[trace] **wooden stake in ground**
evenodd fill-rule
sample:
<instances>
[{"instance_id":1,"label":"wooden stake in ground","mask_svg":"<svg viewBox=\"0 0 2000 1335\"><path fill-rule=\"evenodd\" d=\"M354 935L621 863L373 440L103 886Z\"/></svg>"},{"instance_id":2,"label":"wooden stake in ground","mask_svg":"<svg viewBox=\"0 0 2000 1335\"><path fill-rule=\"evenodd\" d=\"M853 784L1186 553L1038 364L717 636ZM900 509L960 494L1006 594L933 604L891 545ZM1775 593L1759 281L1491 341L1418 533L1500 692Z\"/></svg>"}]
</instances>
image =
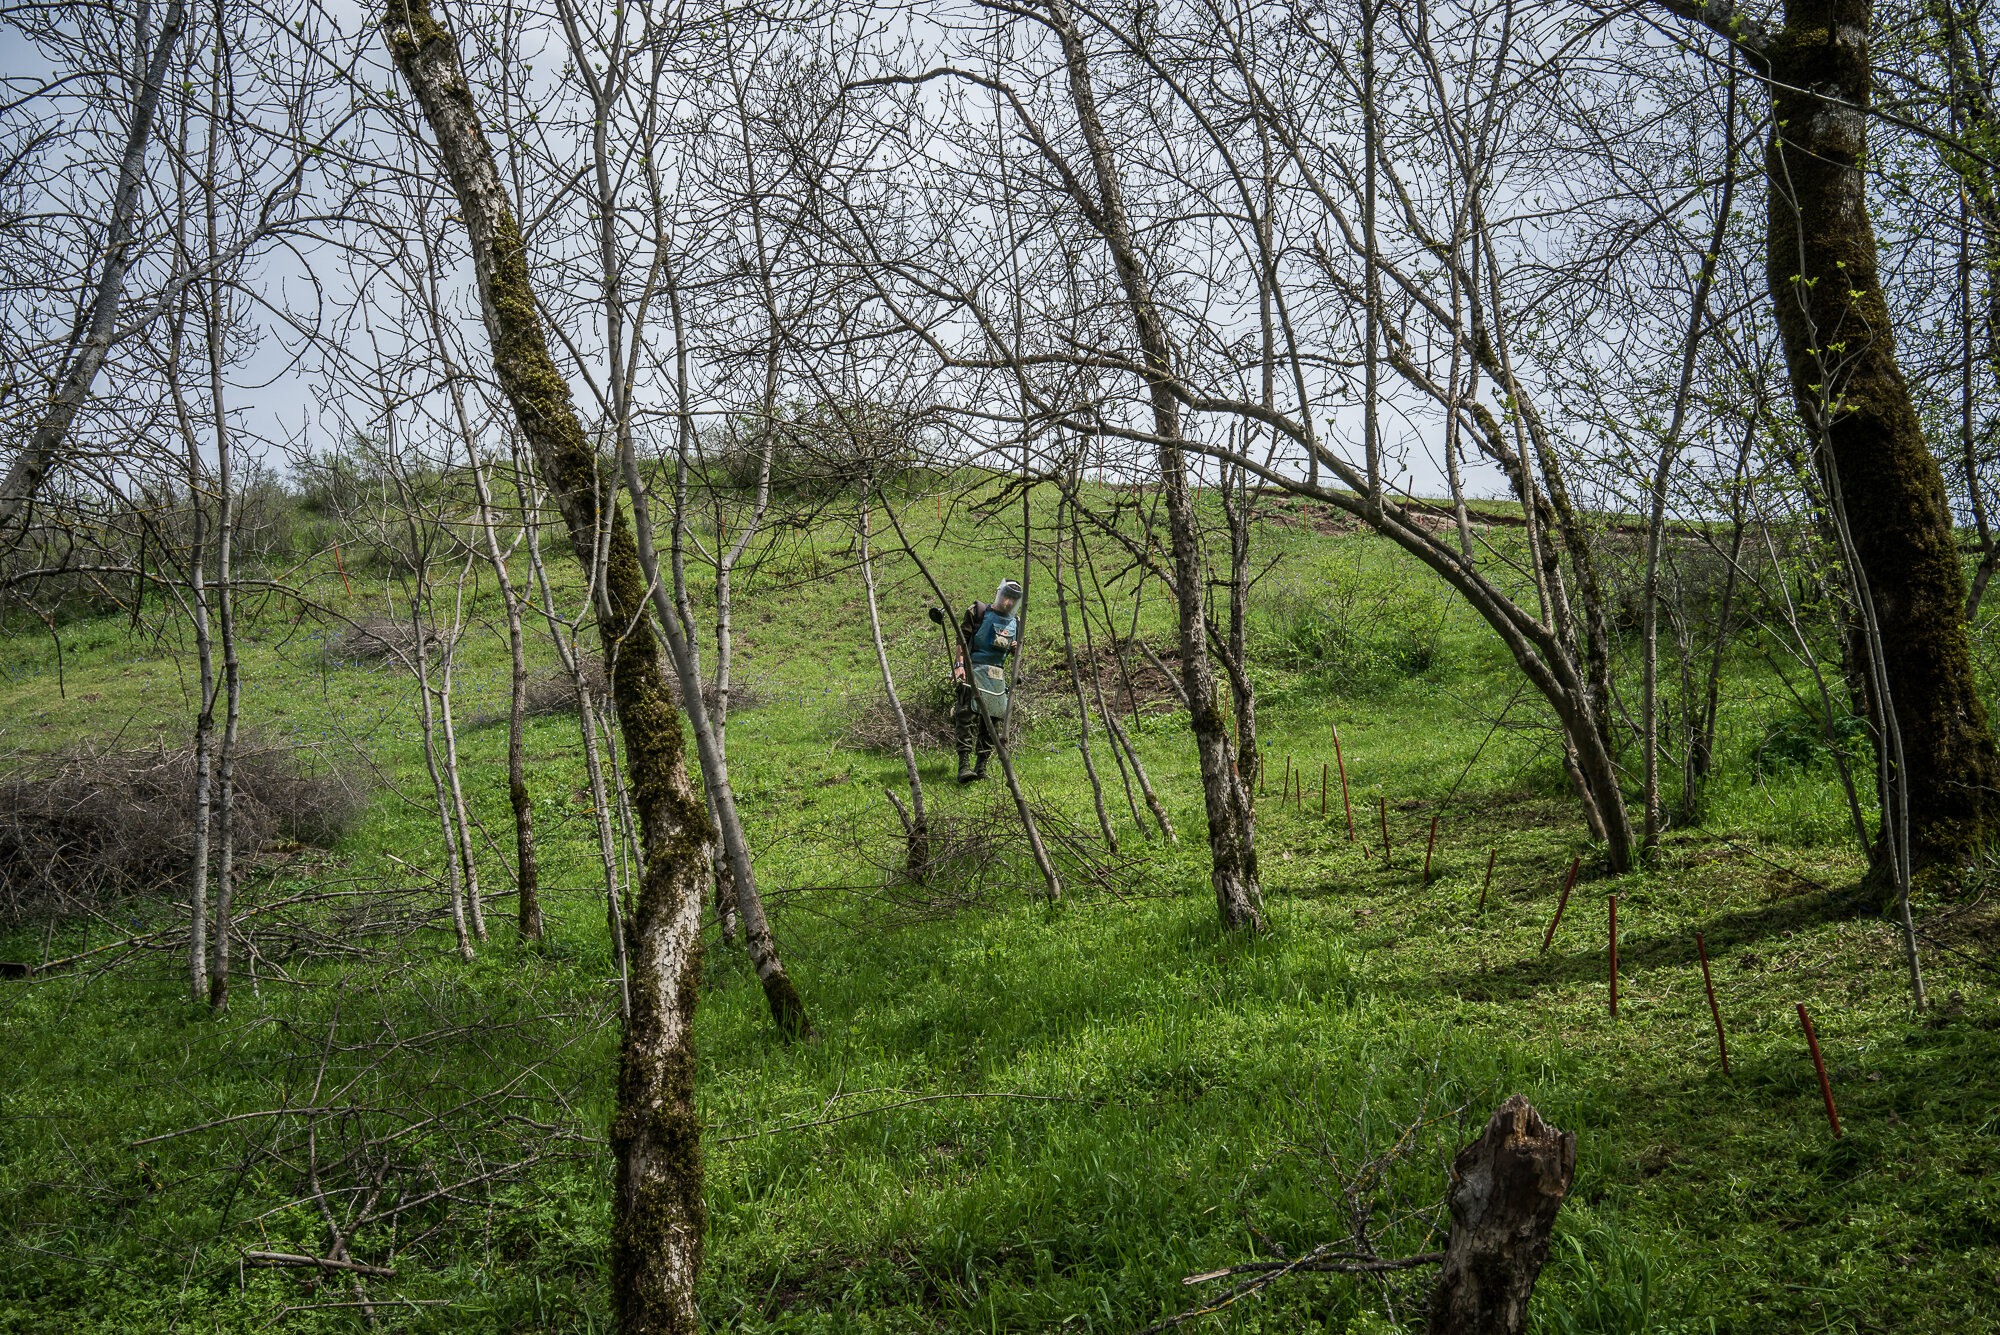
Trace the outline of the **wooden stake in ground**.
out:
<instances>
[{"instance_id":1,"label":"wooden stake in ground","mask_svg":"<svg viewBox=\"0 0 2000 1335\"><path fill-rule=\"evenodd\" d=\"M1843 1135L1814 1027L1803 1003L1796 1003L1797 1014L1806 1038L1822 1095L1826 1113L1834 1138L1840 1139Z\"/></svg>"},{"instance_id":2,"label":"wooden stake in ground","mask_svg":"<svg viewBox=\"0 0 2000 1335\"><path fill-rule=\"evenodd\" d=\"M1498 848L1489 848L1489 859L1478 907L1476 913L1482 914L1489 893Z\"/></svg>"},{"instance_id":3,"label":"wooden stake in ground","mask_svg":"<svg viewBox=\"0 0 2000 1335\"><path fill-rule=\"evenodd\" d=\"M1545 934L1540 953L1545 954L1551 945L1554 934L1561 920L1580 867L1580 856L1576 856L1573 861L1562 890L1557 909Z\"/></svg>"},{"instance_id":4,"label":"wooden stake in ground","mask_svg":"<svg viewBox=\"0 0 2000 1335\"><path fill-rule=\"evenodd\" d=\"M1430 873L1439 817L1434 815L1430 824L1429 833L1422 877L1422 885L1427 887Z\"/></svg>"},{"instance_id":5,"label":"wooden stake in ground","mask_svg":"<svg viewBox=\"0 0 2000 1335\"><path fill-rule=\"evenodd\" d=\"M1347 776L1344 767L1344 759L1336 725L1332 729L1333 740L1336 750L1336 759L1342 784L1343 800L1347 823L1350 843L1355 842L1356 836Z\"/></svg>"},{"instance_id":6,"label":"wooden stake in ground","mask_svg":"<svg viewBox=\"0 0 2000 1335\"><path fill-rule=\"evenodd\" d=\"M1696 939L1708 1001L1711 1009L1722 1067L1725 1074L1731 1073L1722 1020L1713 985L1709 963L1702 934L1697 931Z\"/></svg>"},{"instance_id":7,"label":"wooden stake in ground","mask_svg":"<svg viewBox=\"0 0 2000 1335\"><path fill-rule=\"evenodd\" d=\"M1609 1009L1611 1018L1615 1020L1617 1016L1618 990L1617 917L1617 895L1607 896L1609 945Z\"/></svg>"},{"instance_id":8,"label":"wooden stake in ground","mask_svg":"<svg viewBox=\"0 0 2000 1335\"><path fill-rule=\"evenodd\" d=\"M1430 1301L1427 1335L1517 1335L1525 1328L1529 1299L1549 1252L1555 1219L1574 1179L1576 1135L1548 1126L1522 1095L1512 1095L1494 1113L1479 1138L1459 1152L1453 1161L1448 1200L1452 1224L1439 1279Z\"/></svg>"}]
</instances>

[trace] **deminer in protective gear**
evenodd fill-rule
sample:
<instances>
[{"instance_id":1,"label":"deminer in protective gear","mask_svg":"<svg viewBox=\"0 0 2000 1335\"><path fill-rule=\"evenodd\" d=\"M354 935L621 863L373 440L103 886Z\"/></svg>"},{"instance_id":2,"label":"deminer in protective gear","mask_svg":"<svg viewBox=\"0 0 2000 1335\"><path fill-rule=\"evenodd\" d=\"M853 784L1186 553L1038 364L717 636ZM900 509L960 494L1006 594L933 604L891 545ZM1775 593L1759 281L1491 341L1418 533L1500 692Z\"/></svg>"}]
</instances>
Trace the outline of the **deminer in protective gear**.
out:
<instances>
[{"instance_id":1,"label":"deminer in protective gear","mask_svg":"<svg viewBox=\"0 0 2000 1335\"><path fill-rule=\"evenodd\" d=\"M1009 655L1018 647L1018 611L1024 590L1015 580L1001 580L991 604L974 602L963 614L953 671L957 694L952 715L959 767L957 777L961 784L984 778L988 759L1006 722L1009 705L1006 668Z\"/></svg>"}]
</instances>

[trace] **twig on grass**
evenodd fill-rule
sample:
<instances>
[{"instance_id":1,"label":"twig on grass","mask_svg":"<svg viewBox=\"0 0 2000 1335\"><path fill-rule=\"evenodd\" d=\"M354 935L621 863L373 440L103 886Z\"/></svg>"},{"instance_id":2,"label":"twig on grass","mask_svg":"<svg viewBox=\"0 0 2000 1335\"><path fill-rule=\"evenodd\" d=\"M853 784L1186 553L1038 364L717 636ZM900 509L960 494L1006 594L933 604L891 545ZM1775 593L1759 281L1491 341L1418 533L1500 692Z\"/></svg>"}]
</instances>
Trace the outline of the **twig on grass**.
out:
<instances>
[{"instance_id":1,"label":"twig on grass","mask_svg":"<svg viewBox=\"0 0 2000 1335\"><path fill-rule=\"evenodd\" d=\"M896 1109L943 1100L1004 1099L1078 1104L1096 1107L1106 1106L1107 1101L1074 1098L1065 1096L1040 1095L1004 1092L964 1092L923 1096L832 1117L762 1129L733 1136L708 1138L706 1143L713 1145L726 1144L791 1131L829 1125Z\"/></svg>"},{"instance_id":2,"label":"twig on grass","mask_svg":"<svg viewBox=\"0 0 2000 1335\"><path fill-rule=\"evenodd\" d=\"M257 1329L262 1331L292 1313L334 1309L348 1309L379 1306L407 1306L413 1308L428 1306L449 1306L457 1303L458 1299L441 1299L421 1300L398 1296L373 1302L350 1301L283 1306Z\"/></svg>"},{"instance_id":3,"label":"twig on grass","mask_svg":"<svg viewBox=\"0 0 2000 1335\"><path fill-rule=\"evenodd\" d=\"M1292 1273L1329 1273L1379 1274L1441 1263L1445 1253L1440 1252L1387 1260L1332 1250L1333 1244L1326 1244L1294 1261L1247 1263L1182 1278L1183 1285L1192 1285L1243 1273L1254 1273L1254 1278L1238 1284L1207 1304L1186 1310L1142 1329L1137 1335L1155 1335L1192 1320L1212 1314Z\"/></svg>"},{"instance_id":4,"label":"twig on grass","mask_svg":"<svg viewBox=\"0 0 2000 1335\"><path fill-rule=\"evenodd\" d=\"M1349 842L1353 844L1356 840L1356 835L1347 775L1344 764L1344 756L1338 732L1337 725L1330 724L1332 738L1336 751L1336 760L1342 787L1343 801L1348 830Z\"/></svg>"},{"instance_id":5,"label":"twig on grass","mask_svg":"<svg viewBox=\"0 0 2000 1335\"><path fill-rule=\"evenodd\" d=\"M247 1251L242 1254L245 1264L253 1268L272 1267L307 1266L392 1278L398 1273L393 1267L374 1266L341 1259L295 1254L260 1251Z\"/></svg>"},{"instance_id":6,"label":"twig on grass","mask_svg":"<svg viewBox=\"0 0 2000 1335\"><path fill-rule=\"evenodd\" d=\"M1182 1285L1191 1285L1243 1273L1294 1272L1372 1273L1414 1268L1421 1265L1439 1263L1445 1254L1441 1252L1425 1253L1410 1257L1392 1259L1372 1258L1356 1253L1327 1253L1326 1246L1296 1261L1249 1262L1184 1277Z\"/></svg>"}]
</instances>

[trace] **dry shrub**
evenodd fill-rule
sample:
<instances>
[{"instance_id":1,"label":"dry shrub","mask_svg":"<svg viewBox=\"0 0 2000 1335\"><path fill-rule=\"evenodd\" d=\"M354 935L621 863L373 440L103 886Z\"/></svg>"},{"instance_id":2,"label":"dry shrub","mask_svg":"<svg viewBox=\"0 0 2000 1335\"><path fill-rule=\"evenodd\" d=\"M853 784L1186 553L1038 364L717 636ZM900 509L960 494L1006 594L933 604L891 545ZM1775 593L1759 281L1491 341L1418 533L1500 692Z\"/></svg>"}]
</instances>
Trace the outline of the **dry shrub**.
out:
<instances>
[{"instance_id":1,"label":"dry shrub","mask_svg":"<svg viewBox=\"0 0 2000 1335\"><path fill-rule=\"evenodd\" d=\"M419 640L418 631L407 621L384 617L368 617L351 625L335 643L334 656L343 661L362 662L385 661L400 665L410 665L415 662ZM434 658L449 653L457 637L433 628L425 628L422 634L422 645L427 655Z\"/></svg>"},{"instance_id":2,"label":"dry shrub","mask_svg":"<svg viewBox=\"0 0 2000 1335\"><path fill-rule=\"evenodd\" d=\"M87 743L48 756L20 757L0 781L0 921L17 924L27 916L91 911L115 900L176 888L188 873L194 850L195 759L192 746L120 750ZM350 824L364 805L363 795L331 767L308 765L295 749L246 741L239 744L233 771L236 796L233 823L236 857L246 863L277 842L328 843Z\"/></svg>"},{"instance_id":3,"label":"dry shrub","mask_svg":"<svg viewBox=\"0 0 2000 1335\"><path fill-rule=\"evenodd\" d=\"M885 691L867 699L856 709L843 730L844 743L852 749L882 753L900 753L902 737L896 716ZM940 703L930 692L917 697L902 699L902 707L910 729L912 742L918 750L950 750L955 746L949 695Z\"/></svg>"},{"instance_id":4,"label":"dry shrub","mask_svg":"<svg viewBox=\"0 0 2000 1335\"><path fill-rule=\"evenodd\" d=\"M956 688L943 672L934 669L915 676L911 688L899 690L900 700L916 750L952 751L955 747L952 717ZM1059 678L1031 665L1011 691L1009 735L1017 740L1043 723L1056 719L1074 718L1075 711L1066 676ZM838 733L843 745L851 749L882 754L900 754L901 734L886 692L879 689L852 706ZM899 683L910 678L899 673Z\"/></svg>"},{"instance_id":5,"label":"dry shrub","mask_svg":"<svg viewBox=\"0 0 2000 1335\"><path fill-rule=\"evenodd\" d=\"M872 901L872 921L883 926L934 920L1007 902L1022 894L1039 897L1046 887L1018 810L1004 784L996 779L971 809L930 811L925 837L914 854L907 832L898 824L863 822L853 829L854 866L872 866L879 874L879 887L847 887ZM1104 843L1094 821L1086 821L1039 801L1029 803L1038 832L1070 899L1130 899L1143 893L1148 860L1142 841L1113 853Z\"/></svg>"},{"instance_id":6,"label":"dry shrub","mask_svg":"<svg viewBox=\"0 0 2000 1335\"><path fill-rule=\"evenodd\" d=\"M559 669L543 675L529 678L524 691L524 714L529 717L577 713L579 708L577 683L571 673L566 670ZM586 658L583 665L583 675L594 699L602 700L608 697L609 687L602 660L597 658Z\"/></svg>"}]
</instances>

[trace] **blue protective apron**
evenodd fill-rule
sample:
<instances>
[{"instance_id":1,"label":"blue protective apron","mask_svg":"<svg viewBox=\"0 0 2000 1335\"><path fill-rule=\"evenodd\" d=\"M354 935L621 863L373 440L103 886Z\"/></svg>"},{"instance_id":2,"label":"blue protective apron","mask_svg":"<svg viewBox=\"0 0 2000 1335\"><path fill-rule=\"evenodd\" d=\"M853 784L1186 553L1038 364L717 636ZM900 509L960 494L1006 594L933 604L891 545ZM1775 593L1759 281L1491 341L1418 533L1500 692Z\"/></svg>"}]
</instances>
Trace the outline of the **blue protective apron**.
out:
<instances>
[{"instance_id":1,"label":"blue protective apron","mask_svg":"<svg viewBox=\"0 0 2000 1335\"><path fill-rule=\"evenodd\" d=\"M974 663L971 667L972 678L981 712L997 724L1004 724L1010 706L1005 668Z\"/></svg>"}]
</instances>

